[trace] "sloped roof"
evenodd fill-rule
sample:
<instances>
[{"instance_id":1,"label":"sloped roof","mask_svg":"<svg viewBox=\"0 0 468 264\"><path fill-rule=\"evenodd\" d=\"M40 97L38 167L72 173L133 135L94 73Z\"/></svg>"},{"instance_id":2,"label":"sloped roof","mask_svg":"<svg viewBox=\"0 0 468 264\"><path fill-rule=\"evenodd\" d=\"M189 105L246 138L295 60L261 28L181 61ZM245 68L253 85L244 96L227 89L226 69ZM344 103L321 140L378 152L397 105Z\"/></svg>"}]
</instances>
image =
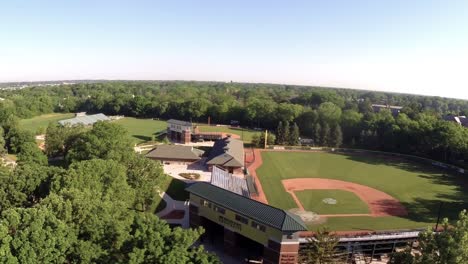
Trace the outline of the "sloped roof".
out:
<instances>
[{"instance_id":1,"label":"sloped roof","mask_svg":"<svg viewBox=\"0 0 468 264\"><path fill-rule=\"evenodd\" d=\"M201 150L194 148L190 146L174 145L159 145L144 156L150 158L159 159L157 158L163 159L186 160L197 160L201 159L200 157L204 152Z\"/></svg>"},{"instance_id":2,"label":"sloped roof","mask_svg":"<svg viewBox=\"0 0 468 264\"><path fill-rule=\"evenodd\" d=\"M174 119L170 119L166 122L168 123L177 125L186 126L190 126L191 128L192 124L192 123L187 121L183 121Z\"/></svg>"},{"instance_id":3,"label":"sloped roof","mask_svg":"<svg viewBox=\"0 0 468 264\"><path fill-rule=\"evenodd\" d=\"M186 191L215 203L221 206L245 216L253 220L280 230L284 232L288 232L305 231L307 228L302 220L298 217L283 210L251 199L223 189L221 188L205 182L199 182L193 184L186 188Z\"/></svg>"},{"instance_id":4,"label":"sloped roof","mask_svg":"<svg viewBox=\"0 0 468 264\"><path fill-rule=\"evenodd\" d=\"M101 113L98 114L90 115L79 116L72 118L58 121L60 125L64 126L65 125L69 125L71 126L80 124L83 125L88 126L86 125L91 125L99 121L108 121L111 119Z\"/></svg>"},{"instance_id":5,"label":"sloped roof","mask_svg":"<svg viewBox=\"0 0 468 264\"><path fill-rule=\"evenodd\" d=\"M208 160L207 164L212 165L218 165L228 167L244 167L244 150L243 141L229 137L227 137L216 141L213 147L207 160Z\"/></svg>"}]
</instances>

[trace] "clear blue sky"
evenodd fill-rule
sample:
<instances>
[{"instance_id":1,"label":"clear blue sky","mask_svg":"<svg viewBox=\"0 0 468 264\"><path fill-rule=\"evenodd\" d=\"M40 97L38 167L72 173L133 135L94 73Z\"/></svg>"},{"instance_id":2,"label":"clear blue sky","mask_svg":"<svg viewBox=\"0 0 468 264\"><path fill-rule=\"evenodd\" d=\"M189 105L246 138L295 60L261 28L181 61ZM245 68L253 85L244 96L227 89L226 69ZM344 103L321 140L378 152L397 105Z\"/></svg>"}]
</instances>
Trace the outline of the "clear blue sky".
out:
<instances>
[{"instance_id":1,"label":"clear blue sky","mask_svg":"<svg viewBox=\"0 0 468 264\"><path fill-rule=\"evenodd\" d=\"M468 1L395 0L355 1L350 0L304 1L142 1L107 1L103 0L85 1L1 1L0 6L0 81L80 79L172 79L262 82L333 86L416 93L468 98Z\"/></svg>"}]
</instances>

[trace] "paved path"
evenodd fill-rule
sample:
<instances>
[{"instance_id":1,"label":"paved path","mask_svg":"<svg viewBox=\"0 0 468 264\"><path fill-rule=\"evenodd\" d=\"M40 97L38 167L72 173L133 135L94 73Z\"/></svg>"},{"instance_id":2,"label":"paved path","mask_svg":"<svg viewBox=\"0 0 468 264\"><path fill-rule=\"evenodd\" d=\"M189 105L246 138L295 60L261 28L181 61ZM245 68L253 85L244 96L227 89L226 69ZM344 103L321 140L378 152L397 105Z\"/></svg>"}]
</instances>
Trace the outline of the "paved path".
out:
<instances>
[{"instance_id":1,"label":"paved path","mask_svg":"<svg viewBox=\"0 0 468 264\"><path fill-rule=\"evenodd\" d=\"M160 197L166 202L166 207L161 211L155 214L160 217L164 216L168 214L172 211L175 210L179 210L184 211L184 217L181 219L165 219L166 222L170 224L177 224L181 225L182 228L189 228L189 213L188 208L189 202L187 201L179 201L172 199L169 195L164 192L160 191L162 192L158 192Z\"/></svg>"}]
</instances>

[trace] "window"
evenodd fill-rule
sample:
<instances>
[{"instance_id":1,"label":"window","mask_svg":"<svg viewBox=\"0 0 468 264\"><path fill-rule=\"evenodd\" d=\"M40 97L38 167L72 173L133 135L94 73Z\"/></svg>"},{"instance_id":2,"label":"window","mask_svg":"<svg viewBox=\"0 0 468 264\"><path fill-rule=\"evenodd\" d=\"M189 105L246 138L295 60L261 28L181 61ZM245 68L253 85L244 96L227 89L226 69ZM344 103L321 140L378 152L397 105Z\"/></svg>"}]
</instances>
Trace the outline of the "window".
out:
<instances>
[{"instance_id":1,"label":"window","mask_svg":"<svg viewBox=\"0 0 468 264\"><path fill-rule=\"evenodd\" d=\"M265 226L260 224L253 221L252 221L251 225L252 227L261 231L264 232L266 231L266 227Z\"/></svg>"},{"instance_id":2,"label":"window","mask_svg":"<svg viewBox=\"0 0 468 264\"><path fill-rule=\"evenodd\" d=\"M211 208L211 203L203 199L200 199L200 204L205 207Z\"/></svg>"},{"instance_id":3,"label":"window","mask_svg":"<svg viewBox=\"0 0 468 264\"><path fill-rule=\"evenodd\" d=\"M239 215L236 214L235 217L236 220L242 223L247 224L248 224L248 219Z\"/></svg>"},{"instance_id":4,"label":"window","mask_svg":"<svg viewBox=\"0 0 468 264\"><path fill-rule=\"evenodd\" d=\"M221 214L225 214L225 209L215 205L213 205L213 210Z\"/></svg>"}]
</instances>

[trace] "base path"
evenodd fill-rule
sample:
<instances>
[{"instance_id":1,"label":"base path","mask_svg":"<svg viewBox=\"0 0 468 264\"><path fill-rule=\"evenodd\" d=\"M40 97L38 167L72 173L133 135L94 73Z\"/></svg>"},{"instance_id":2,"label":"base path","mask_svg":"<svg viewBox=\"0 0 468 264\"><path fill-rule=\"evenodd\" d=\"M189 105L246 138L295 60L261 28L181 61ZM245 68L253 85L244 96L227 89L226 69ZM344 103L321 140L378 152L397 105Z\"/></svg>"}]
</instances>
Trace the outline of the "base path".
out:
<instances>
[{"instance_id":1,"label":"base path","mask_svg":"<svg viewBox=\"0 0 468 264\"><path fill-rule=\"evenodd\" d=\"M361 200L367 203L371 212L368 216L404 216L408 214L404 206L395 198L383 192L367 186L349 182L338 180L318 178L297 178L293 179L281 180L286 190L286 191L290 193L300 209L304 209L301 203L294 193L293 191L334 189L350 191L357 195ZM346 215L326 215L327 217L338 216L354 216L348 214Z\"/></svg>"}]
</instances>

